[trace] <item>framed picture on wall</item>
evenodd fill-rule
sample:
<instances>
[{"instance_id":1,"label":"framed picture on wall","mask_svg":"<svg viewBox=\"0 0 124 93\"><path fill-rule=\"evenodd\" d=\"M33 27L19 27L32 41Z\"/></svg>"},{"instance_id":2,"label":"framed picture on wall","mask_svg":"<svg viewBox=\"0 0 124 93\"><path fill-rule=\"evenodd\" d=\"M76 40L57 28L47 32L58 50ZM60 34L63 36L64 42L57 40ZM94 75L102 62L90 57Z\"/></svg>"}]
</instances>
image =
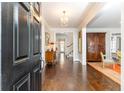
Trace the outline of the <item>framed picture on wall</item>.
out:
<instances>
[{"instance_id":1,"label":"framed picture on wall","mask_svg":"<svg viewBox=\"0 0 124 93\"><path fill-rule=\"evenodd\" d=\"M45 45L47 46L49 43L50 38L50 34L47 32L45 32Z\"/></svg>"},{"instance_id":2,"label":"framed picture on wall","mask_svg":"<svg viewBox=\"0 0 124 93\"><path fill-rule=\"evenodd\" d=\"M78 47L79 53L82 53L82 32L80 30L78 38Z\"/></svg>"}]
</instances>

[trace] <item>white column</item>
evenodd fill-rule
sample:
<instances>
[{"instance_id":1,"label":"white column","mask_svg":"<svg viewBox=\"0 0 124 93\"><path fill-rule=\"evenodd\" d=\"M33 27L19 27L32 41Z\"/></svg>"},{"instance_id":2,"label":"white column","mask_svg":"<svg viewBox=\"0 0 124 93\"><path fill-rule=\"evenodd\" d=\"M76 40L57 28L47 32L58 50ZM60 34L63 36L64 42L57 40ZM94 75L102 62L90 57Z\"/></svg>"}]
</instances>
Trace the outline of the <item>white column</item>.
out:
<instances>
[{"instance_id":1,"label":"white column","mask_svg":"<svg viewBox=\"0 0 124 93\"><path fill-rule=\"evenodd\" d=\"M82 28L82 65L86 65L86 28Z\"/></svg>"},{"instance_id":2,"label":"white column","mask_svg":"<svg viewBox=\"0 0 124 93\"><path fill-rule=\"evenodd\" d=\"M79 61L78 52L78 31L74 31L73 34L73 61Z\"/></svg>"},{"instance_id":3,"label":"white column","mask_svg":"<svg viewBox=\"0 0 124 93\"><path fill-rule=\"evenodd\" d=\"M111 55L110 51L111 53L111 44L110 46L111 42L110 44L111 39L110 36L110 32L108 32L110 31L106 32L105 41L105 46L106 44L105 48L106 46L106 52L105 50L106 56L106 58L109 59L111 58L110 54Z\"/></svg>"},{"instance_id":4,"label":"white column","mask_svg":"<svg viewBox=\"0 0 124 93\"><path fill-rule=\"evenodd\" d=\"M123 44L124 40L124 3L122 3L122 4L121 8L122 6L121 14L121 51L122 55L121 64L121 91L124 91L124 42Z\"/></svg>"}]
</instances>

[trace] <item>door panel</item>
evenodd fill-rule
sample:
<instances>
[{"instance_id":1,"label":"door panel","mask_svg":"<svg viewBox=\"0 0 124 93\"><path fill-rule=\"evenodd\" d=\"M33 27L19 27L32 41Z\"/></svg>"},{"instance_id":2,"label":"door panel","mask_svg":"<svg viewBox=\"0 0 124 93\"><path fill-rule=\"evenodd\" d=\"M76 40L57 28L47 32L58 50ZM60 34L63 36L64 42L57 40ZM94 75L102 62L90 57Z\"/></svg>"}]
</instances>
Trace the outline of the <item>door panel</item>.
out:
<instances>
[{"instance_id":1,"label":"door panel","mask_svg":"<svg viewBox=\"0 0 124 93\"><path fill-rule=\"evenodd\" d=\"M87 43L88 47L88 49L87 47L88 51L87 56L88 60L92 60L92 58L96 58L96 49L95 45L96 39L95 35L91 34L88 34L88 45Z\"/></svg>"},{"instance_id":2,"label":"door panel","mask_svg":"<svg viewBox=\"0 0 124 93\"><path fill-rule=\"evenodd\" d=\"M40 91L41 89L41 76L40 72L41 68L38 66L36 66L33 70L33 78L32 76L33 82L33 91Z\"/></svg>"},{"instance_id":3,"label":"door panel","mask_svg":"<svg viewBox=\"0 0 124 93\"><path fill-rule=\"evenodd\" d=\"M29 48L30 50L29 43L29 12L28 8L24 8L27 7L23 4L21 4L17 3L16 5L15 3L14 10L14 24L13 37L14 43L13 41L14 47L13 45L14 56L13 54L14 58L14 63L21 63L25 61L26 61L27 58L28 60L29 58L28 59L29 55ZM23 60L21 59L25 59Z\"/></svg>"},{"instance_id":4,"label":"door panel","mask_svg":"<svg viewBox=\"0 0 124 93\"><path fill-rule=\"evenodd\" d=\"M102 51L104 55L105 53L105 33L102 33L98 35L100 37L98 43L98 48L100 49L98 49L101 53ZM101 60L101 55L98 53L97 52L98 56L98 60Z\"/></svg>"},{"instance_id":5,"label":"door panel","mask_svg":"<svg viewBox=\"0 0 124 93\"><path fill-rule=\"evenodd\" d=\"M28 26L29 28L28 23L28 11L26 10L20 5L19 8L19 32L18 30L19 36L19 42L18 40L19 44L19 57L28 57L29 42L29 30Z\"/></svg>"},{"instance_id":6,"label":"door panel","mask_svg":"<svg viewBox=\"0 0 124 93\"><path fill-rule=\"evenodd\" d=\"M29 91L30 89L30 73L28 73L28 74L21 78L17 83L13 85L13 90L16 91Z\"/></svg>"},{"instance_id":7,"label":"door panel","mask_svg":"<svg viewBox=\"0 0 124 93\"><path fill-rule=\"evenodd\" d=\"M34 16L34 23L33 36L33 54L35 55L39 53L40 53L40 25L36 18Z\"/></svg>"}]
</instances>

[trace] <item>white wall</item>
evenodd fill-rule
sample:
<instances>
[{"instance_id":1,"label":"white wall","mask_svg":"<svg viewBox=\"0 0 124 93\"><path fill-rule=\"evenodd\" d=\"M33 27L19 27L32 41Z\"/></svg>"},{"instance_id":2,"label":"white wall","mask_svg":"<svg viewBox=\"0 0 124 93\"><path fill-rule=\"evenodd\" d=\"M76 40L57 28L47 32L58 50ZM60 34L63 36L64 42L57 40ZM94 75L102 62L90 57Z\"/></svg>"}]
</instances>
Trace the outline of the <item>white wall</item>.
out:
<instances>
[{"instance_id":1,"label":"white wall","mask_svg":"<svg viewBox=\"0 0 124 93\"><path fill-rule=\"evenodd\" d=\"M74 31L76 32L73 32L73 57L74 61L80 61L79 58L78 45L78 31Z\"/></svg>"},{"instance_id":2,"label":"white wall","mask_svg":"<svg viewBox=\"0 0 124 93\"><path fill-rule=\"evenodd\" d=\"M45 42L45 32L49 32L50 28L50 26L49 26L44 18L44 15L43 15L45 11L44 12L44 8L42 4L41 7L40 11L41 10L40 12L42 16L41 17L41 23L42 21L41 28L42 26L41 30L41 34L42 38L40 39L42 39L41 46L41 50L42 58L45 62L45 53L46 49Z\"/></svg>"},{"instance_id":3,"label":"white wall","mask_svg":"<svg viewBox=\"0 0 124 93\"><path fill-rule=\"evenodd\" d=\"M122 56L121 63L121 90L124 91L124 3L122 3L121 16L121 52L122 50L121 54Z\"/></svg>"},{"instance_id":4,"label":"white wall","mask_svg":"<svg viewBox=\"0 0 124 93\"><path fill-rule=\"evenodd\" d=\"M0 4L0 91L1 89L1 65L2 67L1 62L1 15L2 17L1 12L1 2Z\"/></svg>"},{"instance_id":5,"label":"white wall","mask_svg":"<svg viewBox=\"0 0 124 93\"><path fill-rule=\"evenodd\" d=\"M46 49L45 42L45 32L49 32L49 27L47 25L44 21L43 19L42 21L42 25L41 28L42 26L41 31L41 37L42 35L41 40L42 38L41 47L41 53L42 51L41 55L42 53L42 59L45 60L45 53Z\"/></svg>"},{"instance_id":6,"label":"white wall","mask_svg":"<svg viewBox=\"0 0 124 93\"><path fill-rule=\"evenodd\" d=\"M105 48L106 52L106 57L110 59L111 58L110 47L110 41L111 33L121 33L121 28L87 28L87 32L86 30L87 33L97 32L101 33L99 32L105 32L106 34L106 39L105 37L106 41L105 39L106 43L106 47L105 45L106 49Z\"/></svg>"}]
</instances>

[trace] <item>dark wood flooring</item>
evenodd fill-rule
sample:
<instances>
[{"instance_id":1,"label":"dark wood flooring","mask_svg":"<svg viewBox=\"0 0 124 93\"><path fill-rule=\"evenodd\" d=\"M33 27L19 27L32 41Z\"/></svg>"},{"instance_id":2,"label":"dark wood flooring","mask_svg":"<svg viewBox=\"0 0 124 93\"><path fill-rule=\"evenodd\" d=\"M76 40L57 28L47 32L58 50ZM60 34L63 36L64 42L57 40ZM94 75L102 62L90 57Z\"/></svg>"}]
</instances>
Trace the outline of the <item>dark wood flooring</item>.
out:
<instances>
[{"instance_id":1,"label":"dark wood flooring","mask_svg":"<svg viewBox=\"0 0 124 93\"><path fill-rule=\"evenodd\" d=\"M47 65L44 71L44 74L43 79L44 77L42 89L44 91L93 91L91 90L98 91L119 91L120 89L120 85L119 85L101 73L97 71L88 65L86 66L82 66L81 63L77 62L74 62L70 59L65 59L63 54L61 54L60 58L55 66L49 65Z\"/></svg>"}]
</instances>

